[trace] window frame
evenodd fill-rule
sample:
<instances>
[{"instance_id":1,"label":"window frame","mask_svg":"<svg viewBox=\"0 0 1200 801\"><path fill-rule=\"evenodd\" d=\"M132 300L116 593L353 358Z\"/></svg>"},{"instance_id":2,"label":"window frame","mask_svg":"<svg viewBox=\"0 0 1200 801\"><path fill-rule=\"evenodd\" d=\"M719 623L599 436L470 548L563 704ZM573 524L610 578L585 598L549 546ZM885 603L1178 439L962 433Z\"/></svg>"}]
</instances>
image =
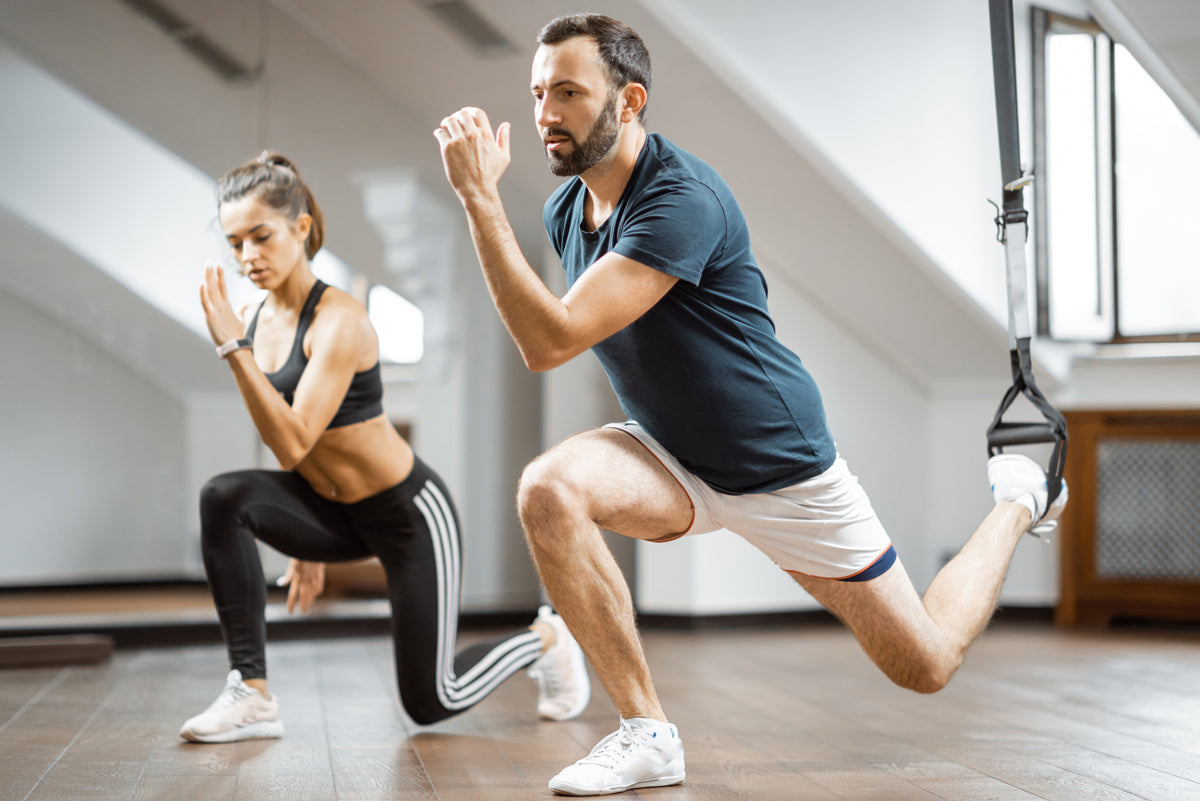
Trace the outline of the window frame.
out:
<instances>
[{"instance_id":1,"label":"window frame","mask_svg":"<svg viewBox=\"0 0 1200 801\"><path fill-rule=\"evenodd\" d=\"M1118 164L1117 126L1119 110L1116 95L1116 41L1094 20L1076 18L1033 6L1031 14L1034 172L1038 179L1034 181L1033 224L1036 331L1037 335L1064 342L1087 342L1103 345L1114 344L1178 342L1200 342L1200 330L1140 335L1123 335L1121 326ZM1112 317L1108 337L1056 337L1052 334L1048 210L1048 194L1052 177L1047 162L1046 53L1047 41L1056 31L1088 34L1106 39L1106 70L1096 72L1095 83L1097 118L1096 164L1097 174L1097 298L1111 303ZM1098 133L1103 123L1106 142ZM1105 112L1100 111L1102 101L1108 105Z\"/></svg>"}]
</instances>

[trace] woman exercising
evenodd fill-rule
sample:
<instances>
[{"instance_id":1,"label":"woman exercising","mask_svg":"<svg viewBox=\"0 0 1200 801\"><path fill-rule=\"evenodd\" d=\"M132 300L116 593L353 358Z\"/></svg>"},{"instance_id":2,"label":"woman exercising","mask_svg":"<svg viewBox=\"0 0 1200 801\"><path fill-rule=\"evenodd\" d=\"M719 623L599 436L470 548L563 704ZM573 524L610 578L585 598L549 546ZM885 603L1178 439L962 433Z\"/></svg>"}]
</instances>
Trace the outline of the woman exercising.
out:
<instances>
[{"instance_id":1,"label":"woman exercising","mask_svg":"<svg viewBox=\"0 0 1200 801\"><path fill-rule=\"evenodd\" d=\"M529 629L455 653L461 574L461 546L457 513L445 484L413 451L383 414L378 338L361 303L315 278L309 263L324 241L323 215L293 162L282 155L267 153L227 173L217 186L219 222L243 274L269 294L245 325L230 306L221 269L207 264L199 295L218 355L227 361L256 429L278 460L282 470L245 470L217 475L202 488L200 504L203 559L231 664L224 690L208 709L184 723L180 736L198 743L282 737L278 703L268 690L265 656L266 584L256 545L258 539L292 558L282 581L289 587L286 608L306 611L324 586L324 563L378 556L386 573L399 694L406 712L418 724L431 724L472 707L523 667L539 682L538 714L563 721L582 713L591 692L582 653L559 616L544 606Z\"/></svg>"}]
</instances>

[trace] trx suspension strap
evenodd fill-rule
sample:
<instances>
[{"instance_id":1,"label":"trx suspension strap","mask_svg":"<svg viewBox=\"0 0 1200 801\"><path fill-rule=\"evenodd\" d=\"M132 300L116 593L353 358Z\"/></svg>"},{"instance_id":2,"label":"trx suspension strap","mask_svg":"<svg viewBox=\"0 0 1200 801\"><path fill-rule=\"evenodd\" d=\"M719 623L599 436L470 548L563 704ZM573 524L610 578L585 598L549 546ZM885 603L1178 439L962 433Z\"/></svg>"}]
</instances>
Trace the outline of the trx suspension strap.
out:
<instances>
[{"instance_id":1,"label":"trx suspension strap","mask_svg":"<svg viewBox=\"0 0 1200 801\"><path fill-rule=\"evenodd\" d=\"M999 239L1005 247L1009 320L1009 335L1013 383L1003 397L987 433L989 457L1001 452L1007 446L1034 444L1054 444L1047 471L1048 506L1053 503L1061 490L1067 438L1066 422L1061 413L1050 404L1034 382L1030 349L1031 331L1027 295L1027 270L1025 254L1028 226L1028 214L1023 205L1022 189L1034 179L1021 173L1012 6L1012 0L989 0L996 102L1003 188L1003 208L995 219ZM1001 419L1015 399L1022 394L1045 418L1043 422L1006 422Z\"/></svg>"}]
</instances>

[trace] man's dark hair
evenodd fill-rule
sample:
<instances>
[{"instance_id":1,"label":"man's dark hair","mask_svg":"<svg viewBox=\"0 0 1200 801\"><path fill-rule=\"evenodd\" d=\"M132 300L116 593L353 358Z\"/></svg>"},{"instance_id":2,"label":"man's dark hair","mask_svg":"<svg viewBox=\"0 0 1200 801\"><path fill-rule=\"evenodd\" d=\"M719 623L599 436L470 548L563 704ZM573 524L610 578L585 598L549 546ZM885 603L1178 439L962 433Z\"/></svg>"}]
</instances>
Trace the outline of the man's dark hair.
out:
<instances>
[{"instance_id":1,"label":"man's dark hair","mask_svg":"<svg viewBox=\"0 0 1200 801\"><path fill-rule=\"evenodd\" d=\"M539 45L554 45L579 36L587 36L597 43L599 54L609 82L611 92L616 92L629 83L640 83L649 92L651 84L651 64L649 52L640 36L622 22L607 16L591 13L561 16L547 23L539 33L537 39ZM644 119L644 105L638 119Z\"/></svg>"}]
</instances>

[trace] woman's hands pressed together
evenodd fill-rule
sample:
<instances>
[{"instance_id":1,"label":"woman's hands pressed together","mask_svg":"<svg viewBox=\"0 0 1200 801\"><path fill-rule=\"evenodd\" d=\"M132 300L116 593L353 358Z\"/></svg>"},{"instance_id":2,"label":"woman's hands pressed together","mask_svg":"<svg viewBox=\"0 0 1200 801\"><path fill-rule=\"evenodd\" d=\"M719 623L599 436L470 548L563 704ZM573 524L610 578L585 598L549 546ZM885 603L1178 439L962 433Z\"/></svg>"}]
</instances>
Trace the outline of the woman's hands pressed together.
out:
<instances>
[{"instance_id":1,"label":"woman's hands pressed together","mask_svg":"<svg viewBox=\"0 0 1200 801\"><path fill-rule=\"evenodd\" d=\"M215 345L219 346L227 342L241 338L244 330L243 320L235 313L227 296L223 271L220 266L209 262L205 265L203 279L200 288L200 299L205 315L207 327Z\"/></svg>"}]
</instances>

